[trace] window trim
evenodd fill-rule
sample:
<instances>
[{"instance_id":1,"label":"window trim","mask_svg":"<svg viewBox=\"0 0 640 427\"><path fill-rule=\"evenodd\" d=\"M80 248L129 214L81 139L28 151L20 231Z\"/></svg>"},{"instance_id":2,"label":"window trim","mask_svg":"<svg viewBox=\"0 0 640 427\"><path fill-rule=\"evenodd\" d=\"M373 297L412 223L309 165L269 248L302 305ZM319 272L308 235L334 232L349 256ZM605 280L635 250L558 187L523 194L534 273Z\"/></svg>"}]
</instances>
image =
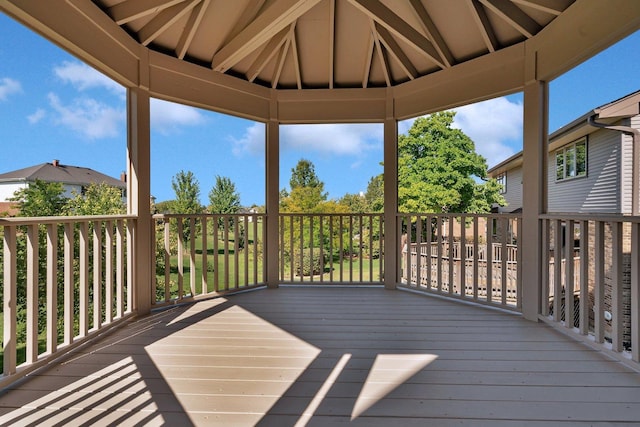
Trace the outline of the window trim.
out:
<instances>
[{"instance_id":1,"label":"window trim","mask_svg":"<svg viewBox=\"0 0 640 427\"><path fill-rule=\"evenodd\" d=\"M507 172L505 171L506 172L499 173L495 178L498 183L502 185L501 189L499 194L506 194L507 192Z\"/></svg>"},{"instance_id":2,"label":"window trim","mask_svg":"<svg viewBox=\"0 0 640 427\"><path fill-rule=\"evenodd\" d=\"M561 147L554 152L555 178L555 182L561 182L584 178L588 176L588 138L585 136ZM578 146L583 144L585 153L584 158L584 171L582 174L578 175L577 148ZM568 153L573 153L573 169L575 169L575 175L571 176L566 176L567 166L566 157ZM562 155L562 177L558 177L558 163L559 155Z\"/></svg>"}]
</instances>

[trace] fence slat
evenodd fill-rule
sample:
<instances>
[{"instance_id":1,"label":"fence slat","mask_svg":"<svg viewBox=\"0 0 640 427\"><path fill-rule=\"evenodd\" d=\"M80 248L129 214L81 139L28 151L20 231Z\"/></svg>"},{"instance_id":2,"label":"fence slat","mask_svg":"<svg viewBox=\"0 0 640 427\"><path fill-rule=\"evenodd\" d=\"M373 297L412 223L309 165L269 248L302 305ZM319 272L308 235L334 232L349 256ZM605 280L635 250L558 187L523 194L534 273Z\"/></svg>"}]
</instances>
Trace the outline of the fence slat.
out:
<instances>
[{"instance_id":1,"label":"fence slat","mask_svg":"<svg viewBox=\"0 0 640 427\"><path fill-rule=\"evenodd\" d=\"M57 350L57 334L58 308L57 303L58 291L57 274L58 270L57 265L58 258L57 245L58 238L57 233L57 224L47 224L46 239L47 239L46 260L47 264L46 291L46 304L47 308L46 329L47 353L52 354Z\"/></svg>"},{"instance_id":2,"label":"fence slat","mask_svg":"<svg viewBox=\"0 0 640 427\"><path fill-rule=\"evenodd\" d=\"M3 305L3 372L6 377L15 373L17 360L16 352L17 328L17 308L16 304L17 294L17 261L16 230L16 226L5 226L3 240L3 278L4 282Z\"/></svg>"},{"instance_id":3,"label":"fence slat","mask_svg":"<svg viewBox=\"0 0 640 427\"><path fill-rule=\"evenodd\" d=\"M26 286L27 300L27 315L26 334L27 338L26 347L26 363L34 363L38 357L38 324L39 312L38 308L39 288L39 226L36 224L27 225L27 282Z\"/></svg>"}]
</instances>

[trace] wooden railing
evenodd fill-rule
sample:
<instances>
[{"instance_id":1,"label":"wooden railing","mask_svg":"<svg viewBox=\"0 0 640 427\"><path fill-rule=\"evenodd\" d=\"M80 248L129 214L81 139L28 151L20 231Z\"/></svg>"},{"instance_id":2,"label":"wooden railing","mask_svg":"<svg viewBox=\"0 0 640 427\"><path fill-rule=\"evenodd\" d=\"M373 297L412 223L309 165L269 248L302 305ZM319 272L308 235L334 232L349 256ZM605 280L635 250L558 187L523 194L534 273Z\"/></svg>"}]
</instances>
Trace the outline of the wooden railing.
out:
<instances>
[{"instance_id":1,"label":"wooden railing","mask_svg":"<svg viewBox=\"0 0 640 427\"><path fill-rule=\"evenodd\" d=\"M156 244L156 284L152 302L156 306L167 305L254 287L264 285L266 276L263 252L265 239L264 214L200 214L194 215L158 214L153 217L155 221L154 240Z\"/></svg>"},{"instance_id":2,"label":"wooden railing","mask_svg":"<svg viewBox=\"0 0 640 427\"><path fill-rule=\"evenodd\" d=\"M133 299L131 258L135 221L133 216L77 217L0 218L2 272L0 276L3 297L3 358L1 386L65 353L97 333L120 322L134 312Z\"/></svg>"},{"instance_id":3,"label":"wooden railing","mask_svg":"<svg viewBox=\"0 0 640 427\"><path fill-rule=\"evenodd\" d=\"M280 232L280 253L279 274L281 283L333 283L364 284L381 283L383 278L383 263L384 249L382 237L384 230L382 214L281 214L279 226Z\"/></svg>"},{"instance_id":4,"label":"wooden railing","mask_svg":"<svg viewBox=\"0 0 640 427\"><path fill-rule=\"evenodd\" d=\"M521 286L520 263L518 263L518 248L521 223L520 215L426 214L403 214L398 216L399 254L399 281L407 287L433 293L465 299L480 303L494 305L517 311L521 308Z\"/></svg>"},{"instance_id":5,"label":"wooden railing","mask_svg":"<svg viewBox=\"0 0 640 427\"><path fill-rule=\"evenodd\" d=\"M617 215L603 216L572 214L541 215L543 230L543 263L553 265L549 270L543 269L542 291L541 318L550 323L585 337L586 341L600 344L626 359L640 363L640 218ZM565 263L565 259L573 259L575 262Z\"/></svg>"}]
</instances>

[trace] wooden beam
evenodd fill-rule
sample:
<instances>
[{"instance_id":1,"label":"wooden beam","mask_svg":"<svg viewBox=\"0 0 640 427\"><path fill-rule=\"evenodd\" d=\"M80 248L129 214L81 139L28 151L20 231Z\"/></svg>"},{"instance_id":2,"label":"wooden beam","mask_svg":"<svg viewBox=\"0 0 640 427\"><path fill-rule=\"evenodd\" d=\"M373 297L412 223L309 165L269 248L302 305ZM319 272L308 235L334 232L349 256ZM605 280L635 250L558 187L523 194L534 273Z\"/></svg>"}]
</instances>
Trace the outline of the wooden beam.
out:
<instances>
[{"instance_id":1,"label":"wooden beam","mask_svg":"<svg viewBox=\"0 0 640 427\"><path fill-rule=\"evenodd\" d=\"M291 44L291 48L295 72L296 76L297 88L302 90L302 83L301 70L299 60L295 30L295 22L290 26L289 37Z\"/></svg>"},{"instance_id":2,"label":"wooden beam","mask_svg":"<svg viewBox=\"0 0 640 427\"><path fill-rule=\"evenodd\" d=\"M376 31L376 23L372 20L370 20L370 25L375 45L376 52L379 59L387 87L391 86L390 70L380 42L380 40Z\"/></svg>"},{"instance_id":3,"label":"wooden beam","mask_svg":"<svg viewBox=\"0 0 640 427\"><path fill-rule=\"evenodd\" d=\"M188 2L181 3L165 9L139 30L138 35L141 44L145 46L147 45L186 14L192 10L201 0L192 0Z\"/></svg>"},{"instance_id":4,"label":"wooden beam","mask_svg":"<svg viewBox=\"0 0 640 427\"><path fill-rule=\"evenodd\" d=\"M495 13L524 36L530 38L539 32L542 28L539 24L509 0L479 0L488 8Z\"/></svg>"},{"instance_id":5,"label":"wooden beam","mask_svg":"<svg viewBox=\"0 0 640 427\"><path fill-rule=\"evenodd\" d=\"M290 28L284 28L268 42L261 52L249 68L246 74L248 81L253 82L268 62L276 55L287 39L287 38L290 33Z\"/></svg>"},{"instance_id":6,"label":"wooden beam","mask_svg":"<svg viewBox=\"0 0 640 427\"><path fill-rule=\"evenodd\" d=\"M291 38L287 36L284 46L279 50L278 57L276 61L276 66L274 70L274 76L273 74L271 85L273 89L277 88L281 73L285 63L287 55L289 51L291 44Z\"/></svg>"},{"instance_id":7,"label":"wooden beam","mask_svg":"<svg viewBox=\"0 0 640 427\"><path fill-rule=\"evenodd\" d=\"M371 69L375 47L375 38L373 32L370 32L367 53L367 57L364 65L362 85L363 88L367 88Z\"/></svg>"},{"instance_id":8,"label":"wooden beam","mask_svg":"<svg viewBox=\"0 0 640 427\"><path fill-rule=\"evenodd\" d=\"M483 6L475 0L467 0L470 9L473 17L476 23L487 48L490 53L494 52L499 49L500 46L494 31Z\"/></svg>"},{"instance_id":9,"label":"wooden beam","mask_svg":"<svg viewBox=\"0 0 640 427\"><path fill-rule=\"evenodd\" d=\"M334 82L334 72L335 66L334 62L335 58L335 0L329 0L329 59L329 71L328 69L329 77L329 88L333 90Z\"/></svg>"},{"instance_id":10,"label":"wooden beam","mask_svg":"<svg viewBox=\"0 0 640 427\"><path fill-rule=\"evenodd\" d=\"M187 23L176 48L176 56L180 59L184 59L185 55L201 22L205 12L209 6L211 0L202 0L192 11Z\"/></svg>"},{"instance_id":11,"label":"wooden beam","mask_svg":"<svg viewBox=\"0 0 640 427\"><path fill-rule=\"evenodd\" d=\"M212 67L215 71L225 72L254 51L272 37L294 22L301 16L317 4L321 0L276 0L274 3L258 16L243 30L213 56Z\"/></svg>"},{"instance_id":12,"label":"wooden beam","mask_svg":"<svg viewBox=\"0 0 640 427\"><path fill-rule=\"evenodd\" d=\"M420 0L410 0L410 4L423 28L428 38L431 40L443 61L448 68L456 62L449 48L440 33L440 32L433 22L429 14Z\"/></svg>"},{"instance_id":13,"label":"wooden beam","mask_svg":"<svg viewBox=\"0 0 640 427\"><path fill-rule=\"evenodd\" d=\"M159 12L160 11L183 2L185 0L129 0L115 5L107 9L107 12L118 25L122 25L142 17Z\"/></svg>"},{"instance_id":14,"label":"wooden beam","mask_svg":"<svg viewBox=\"0 0 640 427\"><path fill-rule=\"evenodd\" d=\"M572 0L511 0L515 3L530 7L537 10L543 11L543 12L558 16L568 7L572 4Z\"/></svg>"},{"instance_id":15,"label":"wooden beam","mask_svg":"<svg viewBox=\"0 0 640 427\"><path fill-rule=\"evenodd\" d=\"M378 0L349 0L351 4L375 21L389 30L391 33L405 42L437 64L441 68L447 68L432 43L425 37Z\"/></svg>"},{"instance_id":16,"label":"wooden beam","mask_svg":"<svg viewBox=\"0 0 640 427\"><path fill-rule=\"evenodd\" d=\"M385 46L388 52L394 57L408 77L412 80L418 76L418 71L404 52L386 28L376 24L375 28L378 34L378 37Z\"/></svg>"}]
</instances>

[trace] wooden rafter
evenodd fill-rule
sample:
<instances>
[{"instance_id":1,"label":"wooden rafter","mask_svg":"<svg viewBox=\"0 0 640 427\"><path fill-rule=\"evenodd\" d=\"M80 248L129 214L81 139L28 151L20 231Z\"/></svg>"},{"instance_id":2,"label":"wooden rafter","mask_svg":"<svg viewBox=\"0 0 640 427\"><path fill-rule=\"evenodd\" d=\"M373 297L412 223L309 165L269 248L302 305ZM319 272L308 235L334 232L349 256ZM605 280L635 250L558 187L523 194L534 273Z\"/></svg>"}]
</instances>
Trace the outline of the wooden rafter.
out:
<instances>
[{"instance_id":1,"label":"wooden rafter","mask_svg":"<svg viewBox=\"0 0 640 427\"><path fill-rule=\"evenodd\" d=\"M455 59L437 27L436 27L424 6L420 0L410 0L410 4L423 28L427 36L432 42L446 66L449 67L455 64Z\"/></svg>"},{"instance_id":2,"label":"wooden rafter","mask_svg":"<svg viewBox=\"0 0 640 427\"><path fill-rule=\"evenodd\" d=\"M386 59L386 57L376 30L376 24L371 18L370 24L376 51L382 68L385 81L388 87L392 86L391 85L391 77L390 68Z\"/></svg>"},{"instance_id":3,"label":"wooden rafter","mask_svg":"<svg viewBox=\"0 0 640 427\"><path fill-rule=\"evenodd\" d=\"M407 23L390 9L378 0L349 0L353 5L372 19L389 30L391 33L410 45L419 52L425 55L434 62L441 68L446 68L445 65L437 51L431 42Z\"/></svg>"},{"instance_id":4,"label":"wooden rafter","mask_svg":"<svg viewBox=\"0 0 640 427\"><path fill-rule=\"evenodd\" d=\"M246 74L248 80L253 82L268 62L276 55L287 39L290 33L290 28L284 28L269 41L249 68Z\"/></svg>"},{"instance_id":5,"label":"wooden rafter","mask_svg":"<svg viewBox=\"0 0 640 427\"><path fill-rule=\"evenodd\" d=\"M514 2L526 6L554 15L559 16L574 0L511 0Z\"/></svg>"},{"instance_id":6,"label":"wooden rafter","mask_svg":"<svg viewBox=\"0 0 640 427\"><path fill-rule=\"evenodd\" d=\"M489 52L494 52L500 48L499 43L488 18L483 6L475 0L467 0L470 10L485 43Z\"/></svg>"},{"instance_id":7,"label":"wooden rafter","mask_svg":"<svg viewBox=\"0 0 640 427\"><path fill-rule=\"evenodd\" d=\"M207 9L211 0L202 0L192 11L176 48L176 56L180 59L184 59L184 58L189 47Z\"/></svg>"},{"instance_id":8,"label":"wooden rafter","mask_svg":"<svg viewBox=\"0 0 640 427\"><path fill-rule=\"evenodd\" d=\"M509 0L479 0L489 9L495 13L524 36L530 38L539 32L542 27L534 20Z\"/></svg>"},{"instance_id":9,"label":"wooden rafter","mask_svg":"<svg viewBox=\"0 0 640 427\"><path fill-rule=\"evenodd\" d=\"M297 85L297 89L302 89L302 81L301 72L297 47L296 35L295 34L296 23L294 22L290 25L289 35L289 39L291 42L291 50L293 58L295 72Z\"/></svg>"},{"instance_id":10,"label":"wooden rafter","mask_svg":"<svg viewBox=\"0 0 640 427\"><path fill-rule=\"evenodd\" d=\"M412 80L418 77L418 71L387 29L376 23L375 29L381 42L383 43L389 53L398 63L408 77Z\"/></svg>"},{"instance_id":11,"label":"wooden rafter","mask_svg":"<svg viewBox=\"0 0 640 427\"><path fill-rule=\"evenodd\" d=\"M328 69L329 77L329 88L333 90L334 82L334 75L335 47L335 0L329 0L329 71Z\"/></svg>"},{"instance_id":12,"label":"wooden rafter","mask_svg":"<svg viewBox=\"0 0 640 427\"><path fill-rule=\"evenodd\" d=\"M277 0L252 21L238 34L228 43L213 56L212 67L215 71L225 72L247 56L284 28L288 26L313 7L321 0Z\"/></svg>"},{"instance_id":13,"label":"wooden rafter","mask_svg":"<svg viewBox=\"0 0 640 427\"><path fill-rule=\"evenodd\" d=\"M165 9L150 21L138 32L138 36L142 45L146 46L156 38L163 32L186 14L190 12L201 0L190 0L192 1L180 3Z\"/></svg>"},{"instance_id":14,"label":"wooden rafter","mask_svg":"<svg viewBox=\"0 0 640 427\"><path fill-rule=\"evenodd\" d=\"M277 88L280 78L291 44L291 38L287 37L284 45L279 51L278 56L276 60L276 66L274 70L274 74L272 78L272 83L271 85L273 89Z\"/></svg>"},{"instance_id":15,"label":"wooden rafter","mask_svg":"<svg viewBox=\"0 0 640 427\"><path fill-rule=\"evenodd\" d=\"M267 0L256 0L249 3L243 10L242 14L233 27L232 31L228 35L225 40L224 44L226 44L238 35L241 31L245 29L250 22L258 15L264 4Z\"/></svg>"},{"instance_id":16,"label":"wooden rafter","mask_svg":"<svg viewBox=\"0 0 640 427\"><path fill-rule=\"evenodd\" d=\"M369 79L373 58L375 47L375 43L374 34L371 30L368 44L367 55L363 72L362 88L367 88L368 86Z\"/></svg>"},{"instance_id":17,"label":"wooden rafter","mask_svg":"<svg viewBox=\"0 0 640 427\"><path fill-rule=\"evenodd\" d=\"M118 25L122 25L144 16L156 13L162 10L178 4L185 0L129 0L110 7L107 12Z\"/></svg>"}]
</instances>

